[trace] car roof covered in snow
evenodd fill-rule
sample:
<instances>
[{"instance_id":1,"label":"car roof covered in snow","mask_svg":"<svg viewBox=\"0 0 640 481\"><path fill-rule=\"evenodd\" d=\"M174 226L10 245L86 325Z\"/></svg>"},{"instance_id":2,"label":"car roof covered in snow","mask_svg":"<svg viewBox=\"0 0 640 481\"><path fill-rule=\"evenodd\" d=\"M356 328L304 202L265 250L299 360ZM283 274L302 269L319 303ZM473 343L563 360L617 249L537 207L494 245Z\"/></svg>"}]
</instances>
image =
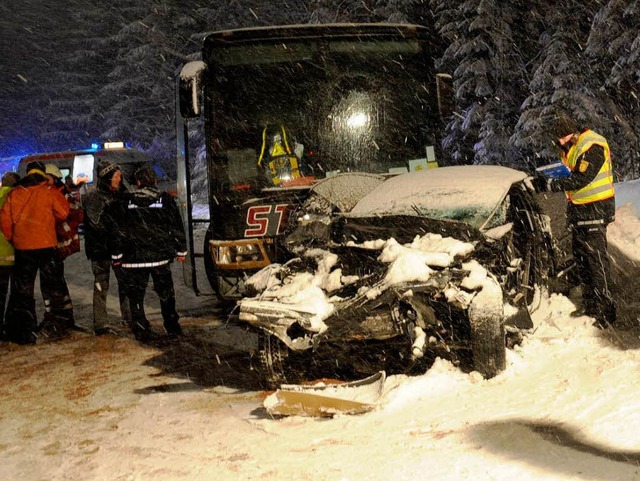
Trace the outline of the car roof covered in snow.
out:
<instances>
[{"instance_id":1,"label":"car roof covered in snow","mask_svg":"<svg viewBox=\"0 0 640 481\"><path fill-rule=\"evenodd\" d=\"M527 177L526 173L506 167L482 165L460 166L442 167L401 174L382 183L361 199L349 213L354 216L385 215L414 215L420 212L424 213L431 212L475 211L490 212L502 201L513 184ZM435 217L447 218L444 214Z\"/></svg>"}]
</instances>

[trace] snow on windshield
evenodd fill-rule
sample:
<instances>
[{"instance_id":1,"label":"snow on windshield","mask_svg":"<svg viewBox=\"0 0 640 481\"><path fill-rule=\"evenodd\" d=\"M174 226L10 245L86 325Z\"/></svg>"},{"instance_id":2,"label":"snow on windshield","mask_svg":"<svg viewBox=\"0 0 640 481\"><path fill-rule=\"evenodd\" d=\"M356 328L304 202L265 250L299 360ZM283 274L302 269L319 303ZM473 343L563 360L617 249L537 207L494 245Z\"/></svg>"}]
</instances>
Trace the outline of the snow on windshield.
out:
<instances>
[{"instance_id":1,"label":"snow on windshield","mask_svg":"<svg viewBox=\"0 0 640 481\"><path fill-rule=\"evenodd\" d=\"M479 227L504 197L512 184L527 177L526 173L500 166L451 166L412 172L389 179L360 200L352 210L351 214L360 216L376 214L415 215L417 210L422 214L430 217L463 221Z\"/></svg>"}]
</instances>

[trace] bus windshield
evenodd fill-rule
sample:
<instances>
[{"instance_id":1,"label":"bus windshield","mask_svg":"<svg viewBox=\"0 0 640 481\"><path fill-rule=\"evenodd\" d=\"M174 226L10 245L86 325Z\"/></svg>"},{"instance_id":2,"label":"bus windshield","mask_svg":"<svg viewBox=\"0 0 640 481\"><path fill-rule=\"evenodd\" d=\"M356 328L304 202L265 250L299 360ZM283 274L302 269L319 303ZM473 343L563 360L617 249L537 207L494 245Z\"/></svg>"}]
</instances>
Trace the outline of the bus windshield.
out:
<instances>
[{"instance_id":1,"label":"bus windshield","mask_svg":"<svg viewBox=\"0 0 640 481\"><path fill-rule=\"evenodd\" d=\"M218 188L232 188L239 185L285 186L271 178L278 175L269 161L279 153L295 152L300 177L318 179L340 172L355 171L386 173L410 170L426 158L426 150L435 146L438 117L432 61L424 40L409 37L339 36L285 39L213 45L208 61L211 75L207 86L211 132L209 148L214 167L218 169Z\"/></svg>"}]
</instances>

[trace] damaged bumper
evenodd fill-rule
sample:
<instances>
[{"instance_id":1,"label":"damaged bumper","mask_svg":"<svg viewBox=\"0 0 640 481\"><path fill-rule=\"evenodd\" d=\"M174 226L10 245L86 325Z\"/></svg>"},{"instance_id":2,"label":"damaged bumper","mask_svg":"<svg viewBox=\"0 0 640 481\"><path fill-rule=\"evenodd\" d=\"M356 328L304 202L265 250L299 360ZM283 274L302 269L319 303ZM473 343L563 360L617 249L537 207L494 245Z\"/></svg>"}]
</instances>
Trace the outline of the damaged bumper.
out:
<instances>
[{"instance_id":1,"label":"damaged bumper","mask_svg":"<svg viewBox=\"0 0 640 481\"><path fill-rule=\"evenodd\" d=\"M239 320L245 322L253 327L267 332L276 336L292 350L304 350L312 348L312 342L313 336L326 330L326 326L314 323L317 313L302 309L297 309L292 305L271 301L264 301L248 299L240 302Z\"/></svg>"}]
</instances>

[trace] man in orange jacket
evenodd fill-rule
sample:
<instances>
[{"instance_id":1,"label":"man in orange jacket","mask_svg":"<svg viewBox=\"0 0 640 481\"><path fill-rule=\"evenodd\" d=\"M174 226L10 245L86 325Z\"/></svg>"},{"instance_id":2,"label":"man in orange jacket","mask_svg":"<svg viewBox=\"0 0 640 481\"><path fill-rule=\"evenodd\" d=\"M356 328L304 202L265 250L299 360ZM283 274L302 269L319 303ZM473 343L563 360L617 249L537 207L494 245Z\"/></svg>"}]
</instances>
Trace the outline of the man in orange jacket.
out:
<instances>
[{"instance_id":1,"label":"man in orange jacket","mask_svg":"<svg viewBox=\"0 0 640 481\"><path fill-rule=\"evenodd\" d=\"M50 298L62 305L63 288L57 285L55 270L55 249L57 245L56 223L65 219L69 213L69 203L62 193L49 185L42 162L32 162L27 165L27 174L10 193L0 213L0 226L5 236L15 249L15 264L6 318L6 330L9 340L22 344L35 344L38 325L35 309L34 288L36 276L39 270L41 284L48 286ZM57 317L55 313L46 313L40 331L47 337L54 338L64 334L66 327Z\"/></svg>"}]
</instances>

